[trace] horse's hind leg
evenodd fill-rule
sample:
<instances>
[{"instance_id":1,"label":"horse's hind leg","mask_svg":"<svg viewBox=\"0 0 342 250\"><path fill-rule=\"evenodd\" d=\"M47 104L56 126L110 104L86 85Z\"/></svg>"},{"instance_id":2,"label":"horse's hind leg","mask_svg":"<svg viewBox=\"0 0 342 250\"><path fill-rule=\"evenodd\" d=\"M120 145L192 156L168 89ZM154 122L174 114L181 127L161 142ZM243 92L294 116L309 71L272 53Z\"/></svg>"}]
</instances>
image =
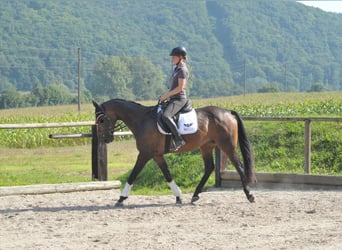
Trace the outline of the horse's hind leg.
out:
<instances>
[{"instance_id":1,"label":"horse's hind leg","mask_svg":"<svg viewBox=\"0 0 342 250\"><path fill-rule=\"evenodd\" d=\"M182 193L180 189L177 185L172 178L172 177L167 164L163 156L156 156L153 158L160 168L169 186L173 192L173 193L176 198L176 204L180 204L182 203L181 196Z\"/></svg>"},{"instance_id":2,"label":"horse's hind leg","mask_svg":"<svg viewBox=\"0 0 342 250\"><path fill-rule=\"evenodd\" d=\"M213 153L213 147L211 146L207 146L205 147L201 147L201 151L203 160L205 165L205 169L204 174L194 193L191 201L192 203L197 201L199 198L199 193L201 193L203 188L209 177L214 170L215 167L213 157L212 151Z\"/></svg>"},{"instance_id":3,"label":"horse's hind leg","mask_svg":"<svg viewBox=\"0 0 342 250\"><path fill-rule=\"evenodd\" d=\"M247 183L244 172L241 170L243 169L242 166L242 162L240 162L236 168L238 172L239 173L243 188L245 194L247 198L250 202L254 202L255 200L254 196L250 193L250 189Z\"/></svg>"},{"instance_id":4,"label":"horse's hind leg","mask_svg":"<svg viewBox=\"0 0 342 250\"><path fill-rule=\"evenodd\" d=\"M237 153L236 150L232 150L232 152L227 152L227 154L232 163L236 169L240 177L242 184L244 192L247 198L250 202L254 202L255 200L254 196L250 193L250 189L247 183L243 167L243 163L241 162Z\"/></svg>"}]
</instances>

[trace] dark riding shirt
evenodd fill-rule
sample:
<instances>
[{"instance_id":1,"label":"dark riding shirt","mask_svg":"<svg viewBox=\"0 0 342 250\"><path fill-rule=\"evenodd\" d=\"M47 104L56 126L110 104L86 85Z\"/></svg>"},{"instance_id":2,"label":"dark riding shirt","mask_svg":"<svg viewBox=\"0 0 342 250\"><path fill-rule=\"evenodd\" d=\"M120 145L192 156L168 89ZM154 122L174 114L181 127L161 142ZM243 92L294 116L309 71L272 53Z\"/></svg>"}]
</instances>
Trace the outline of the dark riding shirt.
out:
<instances>
[{"instance_id":1,"label":"dark riding shirt","mask_svg":"<svg viewBox=\"0 0 342 250\"><path fill-rule=\"evenodd\" d=\"M186 79L186 83L187 82L189 77L189 73L187 68L185 64L181 64L176 66L170 78L170 90L171 90L175 89L178 85L178 80L181 79ZM187 99L186 91L184 88L181 92L175 95L170 97L170 100L175 99ZM185 86L184 87L185 89Z\"/></svg>"},{"instance_id":2,"label":"dark riding shirt","mask_svg":"<svg viewBox=\"0 0 342 250\"><path fill-rule=\"evenodd\" d=\"M169 118L170 118L177 114L185 105L188 101L185 88L181 92L173 96L171 96L167 105L167 106L163 112L163 116ZM175 89L178 85L178 80L181 79L186 79L186 83L187 82L189 77L189 73L187 68L185 64L181 64L175 68L170 78L170 86L171 84L170 90Z\"/></svg>"}]
</instances>

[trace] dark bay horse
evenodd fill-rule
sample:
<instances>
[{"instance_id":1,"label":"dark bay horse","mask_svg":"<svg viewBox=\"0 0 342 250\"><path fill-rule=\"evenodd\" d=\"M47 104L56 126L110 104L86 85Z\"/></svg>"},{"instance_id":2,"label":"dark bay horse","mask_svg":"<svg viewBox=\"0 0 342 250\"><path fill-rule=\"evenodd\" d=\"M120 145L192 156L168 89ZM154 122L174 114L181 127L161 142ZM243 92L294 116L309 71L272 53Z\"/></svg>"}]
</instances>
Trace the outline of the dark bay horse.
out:
<instances>
[{"instance_id":1,"label":"dark bay horse","mask_svg":"<svg viewBox=\"0 0 342 250\"><path fill-rule=\"evenodd\" d=\"M200 149L205 166L204 174L194 193L191 201L192 203L198 200L204 186L215 167L213 157L213 150L216 146L225 153L235 167L240 176L244 192L250 202L254 202L254 197L250 192L248 184L253 183L256 181L253 165L254 164L251 150L251 146L246 134L244 126L240 116L237 112L228 110L213 106L209 106L196 109L198 124L198 130L195 134L183 135L186 143L177 153L185 152L198 148ZM120 99L113 99L100 104L93 101L95 109L99 137L107 143L113 142L114 138L113 134L117 120L123 121L133 134L136 140L136 145L139 152L135 165L128 179L116 205L122 205L124 200L128 198L130 190L137 176L141 171L147 162L152 159L157 163L161 170L176 198L176 203L181 203L181 191L172 178L168 167L163 155L169 150L165 150L166 139L166 135L160 133L157 128L157 106L147 107L134 102ZM243 163L240 161L237 149L238 144L239 144L243 159Z\"/></svg>"}]
</instances>

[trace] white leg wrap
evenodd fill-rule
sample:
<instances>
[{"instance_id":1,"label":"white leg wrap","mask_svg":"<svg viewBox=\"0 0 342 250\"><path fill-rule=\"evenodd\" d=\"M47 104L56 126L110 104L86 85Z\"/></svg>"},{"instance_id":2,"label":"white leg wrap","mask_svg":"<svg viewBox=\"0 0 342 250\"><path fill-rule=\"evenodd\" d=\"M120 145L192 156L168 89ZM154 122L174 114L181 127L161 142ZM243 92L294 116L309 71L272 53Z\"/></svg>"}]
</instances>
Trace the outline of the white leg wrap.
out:
<instances>
[{"instance_id":1,"label":"white leg wrap","mask_svg":"<svg viewBox=\"0 0 342 250\"><path fill-rule=\"evenodd\" d=\"M180 197L182 193L181 191L175 182L173 180L167 184L169 185L169 186L173 192L173 193L176 197Z\"/></svg>"},{"instance_id":2,"label":"white leg wrap","mask_svg":"<svg viewBox=\"0 0 342 250\"><path fill-rule=\"evenodd\" d=\"M128 197L131 189L133 185L128 185L130 184L126 183L124 188L121 194L121 196L126 197Z\"/></svg>"}]
</instances>

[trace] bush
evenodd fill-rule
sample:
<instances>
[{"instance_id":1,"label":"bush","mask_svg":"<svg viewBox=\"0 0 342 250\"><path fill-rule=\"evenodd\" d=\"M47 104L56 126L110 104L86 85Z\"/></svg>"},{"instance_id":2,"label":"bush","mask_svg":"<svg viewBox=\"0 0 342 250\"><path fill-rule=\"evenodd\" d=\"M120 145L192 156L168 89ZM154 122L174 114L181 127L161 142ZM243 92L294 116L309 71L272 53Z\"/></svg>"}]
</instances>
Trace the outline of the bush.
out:
<instances>
[{"instance_id":1,"label":"bush","mask_svg":"<svg viewBox=\"0 0 342 250\"><path fill-rule=\"evenodd\" d=\"M274 83L272 84L267 84L263 85L259 90L258 88L258 93L274 93L279 92L279 88L278 84Z\"/></svg>"},{"instance_id":2,"label":"bush","mask_svg":"<svg viewBox=\"0 0 342 250\"><path fill-rule=\"evenodd\" d=\"M324 87L323 85L319 83L314 83L316 84L313 84L308 92L322 92L324 91Z\"/></svg>"}]
</instances>

